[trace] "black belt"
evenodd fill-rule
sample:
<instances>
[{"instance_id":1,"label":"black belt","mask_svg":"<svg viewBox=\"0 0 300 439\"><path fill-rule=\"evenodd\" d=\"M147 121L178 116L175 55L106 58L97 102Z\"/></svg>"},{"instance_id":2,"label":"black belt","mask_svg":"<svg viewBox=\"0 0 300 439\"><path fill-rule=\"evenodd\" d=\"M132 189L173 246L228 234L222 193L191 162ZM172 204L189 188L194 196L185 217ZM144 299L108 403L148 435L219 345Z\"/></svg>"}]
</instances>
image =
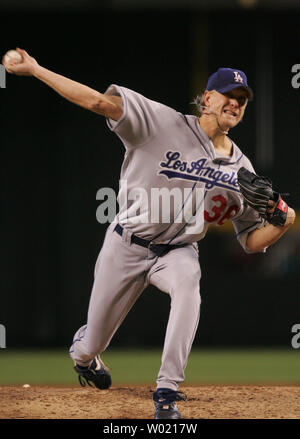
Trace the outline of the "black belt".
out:
<instances>
[{"instance_id":1,"label":"black belt","mask_svg":"<svg viewBox=\"0 0 300 439\"><path fill-rule=\"evenodd\" d=\"M162 256L170 251L170 250L182 247L183 247L187 244L177 245L163 244L153 243L152 241L148 241L133 234L131 236L131 243L133 243L141 246L150 250L159 256ZM114 229L121 237L123 233L123 227L119 224L118 223Z\"/></svg>"}]
</instances>

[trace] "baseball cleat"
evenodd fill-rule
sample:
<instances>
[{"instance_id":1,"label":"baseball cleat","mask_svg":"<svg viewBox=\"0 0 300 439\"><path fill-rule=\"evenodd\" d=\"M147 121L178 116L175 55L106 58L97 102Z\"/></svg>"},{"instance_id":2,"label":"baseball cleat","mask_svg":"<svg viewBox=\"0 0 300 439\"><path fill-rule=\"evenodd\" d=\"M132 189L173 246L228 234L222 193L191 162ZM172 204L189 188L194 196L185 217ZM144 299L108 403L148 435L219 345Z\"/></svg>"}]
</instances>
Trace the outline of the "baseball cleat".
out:
<instances>
[{"instance_id":1,"label":"baseball cleat","mask_svg":"<svg viewBox=\"0 0 300 439\"><path fill-rule=\"evenodd\" d=\"M159 388L154 392L153 397L155 408L155 419L181 419L181 414L176 404L176 401L185 400L187 399L186 395L182 392L176 391L166 388Z\"/></svg>"},{"instance_id":2,"label":"baseball cleat","mask_svg":"<svg viewBox=\"0 0 300 439\"><path fill-rule=\"evenodd\" d=\"M101 360L99 356L96 356L89 367L85 367L75 364L74 368L78 375L79 382L82 387L86 387L86 382L89 386L94 387L102 390L107 389L111 386L112 382L110 374L107 368Z\"/></svg>"}]
</instances>

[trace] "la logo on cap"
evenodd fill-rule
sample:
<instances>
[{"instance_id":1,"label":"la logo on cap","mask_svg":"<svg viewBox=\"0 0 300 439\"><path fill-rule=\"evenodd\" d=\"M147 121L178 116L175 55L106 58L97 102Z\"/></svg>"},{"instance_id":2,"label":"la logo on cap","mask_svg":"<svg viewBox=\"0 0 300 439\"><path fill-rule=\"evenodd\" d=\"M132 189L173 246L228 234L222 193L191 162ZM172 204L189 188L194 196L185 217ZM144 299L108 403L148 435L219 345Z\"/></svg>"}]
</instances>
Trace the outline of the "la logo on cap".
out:
<instances>
[{"instance_id":1,"label":"la logo on cap","mask_svg":"<svg viewBox=\"0 0 300 439\"><path fill-rule=\"evenodd\" d=\"M241 75L238 73L240 72L234 71L234 76L235 74L234 78L235 82L238 82L243 83L243 79Z\"/></svg>"}]
</instances>

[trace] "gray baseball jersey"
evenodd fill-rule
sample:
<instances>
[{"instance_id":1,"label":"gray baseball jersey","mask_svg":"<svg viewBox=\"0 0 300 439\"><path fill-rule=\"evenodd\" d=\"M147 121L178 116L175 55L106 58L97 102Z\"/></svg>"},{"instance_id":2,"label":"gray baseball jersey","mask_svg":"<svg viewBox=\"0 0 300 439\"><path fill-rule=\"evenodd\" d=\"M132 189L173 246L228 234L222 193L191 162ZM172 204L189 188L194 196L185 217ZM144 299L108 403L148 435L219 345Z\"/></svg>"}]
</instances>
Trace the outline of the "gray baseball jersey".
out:
<instances>
[{"instance_id":1,"label":"gray baseball jersey","mask_svg":"<svg viewBox=\"0 0 300 439\"><path fill-rule=\"evenodd\" d=\"M159 235L159 242L176 244L194 242L203 239L210 224L222 225L232 219L239 242L247 252L246 241L249 232L262 225L262 219L256 211L245 205L237 183L237 171L242 166L252 171L254 170L250 162L233 141L233 153L231 157L222 157L217 154L212 142L200 126L197 116L184 115L165 105L146 98L140 94L126 88L111 84L105 94L121 96L123 101L123 115L119 121L107 120L109 128L119 136L125 147L125 156L121 172L121 181L126 181L126 193L123 193L122 185L119 193L120 210L116 220L136 234L147 239L152 239ZM190 226L183 221L177 221L168 223L145 221L145 218L157 218L157 212L151 212L151 190L166 188L170 191L178 188L182 193L182 202L174 212L174 205L168 204L172 219L177 218L184 204L185 209L191 210L196 202L187 189L194 194L197 187L203 187L204 204L198 202L198 207L204 216L204 227L197 232L193 226L193 234L189 230ZM144 211L137 211L140 206L139 202L128 199L128 195L137 188L143 188L147 193L148 202L143 205ZM188 218L181 215L183 220ZM139 214L141 221L137 221Z\"/></svg>"},{"instance_id":2,"label":"gray baseball jersey","mask_svg":"<svg viewBox=\"0 0 300 439\"><path fill-rule=\"evenodd\" d=\"M94 283L89 306L87 323L76 332L70 351L71 358L79 365L89 365L95 356L105 350L125 317L145 288L150 284L171 296L171 306L163 351L161 367L157 379L157 387L177 390L179 383L185 380L184 372L199 321L200 309L200 281L201 273L196 242L204 237L210 224L222 225L229 220L233 221L238 240L247 252L246 241L249 232L263 224L258 214L244 204L238 188L236 172L242 166L252 171L252 165L233 141L233 153L231 157L218 156L210 139L200 127L198 118L190 115L184 115L160 103L154 102L131 90L112 84L105 93L122 96L123 114L119 121L107 120L109 128L119 136L125 147L125 156L121 171L121 186L118 198L120 208L114 223L108 227L103 245L96 262ZM187 245L174 249L160 258L149 249L131 242L132 234L157 242ZM172 203L152 203L153 191L173 191L178 188L181 197ZM124 227L122 237L114 231L116 221ZM194 216L195 223L188 221L190 215ZM179 216L184 209L189 215ZM200 189L200 201L196 198ZM168 209L162 213L166 204Z\"/></svg>"}]
</instances>

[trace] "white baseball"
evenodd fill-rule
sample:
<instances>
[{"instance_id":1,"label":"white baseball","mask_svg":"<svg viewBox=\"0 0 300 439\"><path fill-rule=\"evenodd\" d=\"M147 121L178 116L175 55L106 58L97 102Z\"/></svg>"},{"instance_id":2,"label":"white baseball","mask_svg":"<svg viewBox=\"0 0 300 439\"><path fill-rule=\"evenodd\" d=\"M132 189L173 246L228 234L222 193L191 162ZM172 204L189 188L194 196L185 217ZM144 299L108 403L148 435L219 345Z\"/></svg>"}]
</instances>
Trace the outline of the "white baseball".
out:
<instances>
[{"instance_id":1,"label":"white baseball","mask_svg":"<svg viewBox=\"0 0 300 439\"><path fill-rule=\"evenodd\" d=\"M30 385L29 384L25 384L24 383L23 388L30 388Z\"/></svg>"},{"instance_id":2,"label":"white baseball","mask_svg":"<svg viewBox=\"0 0 300 439\"><path fill-rule=\"evenodd\" d=\"M10 50L5 54L4 58L4 62L8 64L11 63L20 63L23 61L23 57L15 50Z\"/></svg>"}]
</instances>

